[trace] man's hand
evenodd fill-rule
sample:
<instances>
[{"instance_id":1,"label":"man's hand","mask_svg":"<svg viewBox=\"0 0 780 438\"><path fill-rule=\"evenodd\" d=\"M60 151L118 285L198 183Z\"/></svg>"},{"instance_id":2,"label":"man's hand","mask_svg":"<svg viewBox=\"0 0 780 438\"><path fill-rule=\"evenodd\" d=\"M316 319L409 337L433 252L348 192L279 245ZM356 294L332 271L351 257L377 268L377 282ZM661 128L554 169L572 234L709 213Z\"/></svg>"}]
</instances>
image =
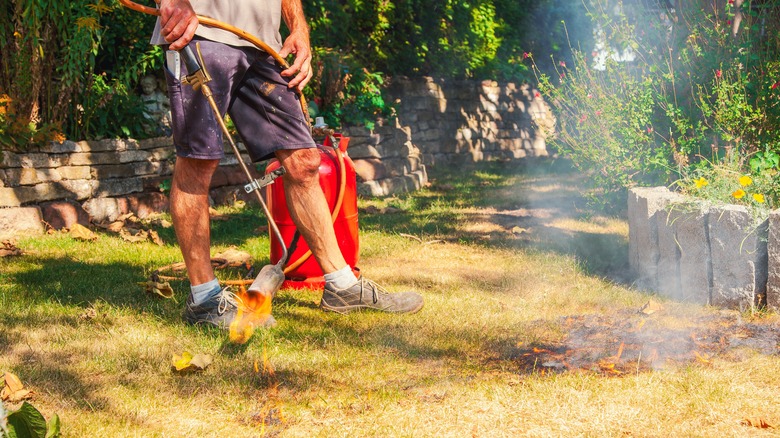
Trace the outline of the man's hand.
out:
<instances>
[{"instance_id":1,"label":"man's hand","mask_svg":"<svg viewBox=\"0 0 780 438\"><path fill-rule=\"evenodd\" d=\"M189 0L163 0L160 2L161 24L161 34L166 41L170 44L169 50L179 50L185 47L193 37L198 26L199 22Z\"/></svg>"},{"instance_id":2,"label":"man's hand","mask_svg":"<svg viewBox=\"0 0 780 438\"><path fill-rule=\"evenodd\" d=\"M314 74L311 69L311 64L312 56L307 32L294 32L289 35L279 53L282 58L286 58L291 53L295 55L295 59L292 65L287 69L281 72L281 75L285 77L292 77L288 84L288 88L296 88L301 92Z\"/></svg>"}]
</instances>

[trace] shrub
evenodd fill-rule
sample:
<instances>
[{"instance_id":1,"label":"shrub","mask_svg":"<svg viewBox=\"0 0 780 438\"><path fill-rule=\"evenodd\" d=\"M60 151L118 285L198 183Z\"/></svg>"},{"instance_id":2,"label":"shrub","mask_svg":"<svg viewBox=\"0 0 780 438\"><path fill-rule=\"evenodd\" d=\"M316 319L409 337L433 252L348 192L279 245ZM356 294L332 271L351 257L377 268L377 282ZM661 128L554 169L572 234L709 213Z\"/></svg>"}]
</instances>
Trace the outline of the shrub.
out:
<instances>
[{"instance_id":1,"label":"shrub","mask_svg":"<svg viewBox=\"0 0 780 438\"><path fill-rule=\"evenodd\" d=\"M563 128L555 144L580 167L593 171L593 182L611 196L598 198L607 204L623 203L625 190L635 185L668 184L690 191L702 177L710 181L710 188L722 186L711 182L716 178L732 178L732 174L751 175L754 181L763 181L772 159L780 150L780 138L773 127L780 121L778 55L780 51L778 28L780 7L768 2L750 1L728 2L725 9L713 0L701 0L678 10L662 7L652 10L624 7L616 0L591 0L589 11L595 28L601 32L597 47L589 56L581 50L575 50L571 69L560 63L555 75L537 71L542 88L553 101ZM777 205L777 190L766 185L764 195L770 197L766 204ZM734 201L730 184L724 184L722 202ZM750 167L751 159L763 160L763 165Z\"/></svg>"}]
</instances>

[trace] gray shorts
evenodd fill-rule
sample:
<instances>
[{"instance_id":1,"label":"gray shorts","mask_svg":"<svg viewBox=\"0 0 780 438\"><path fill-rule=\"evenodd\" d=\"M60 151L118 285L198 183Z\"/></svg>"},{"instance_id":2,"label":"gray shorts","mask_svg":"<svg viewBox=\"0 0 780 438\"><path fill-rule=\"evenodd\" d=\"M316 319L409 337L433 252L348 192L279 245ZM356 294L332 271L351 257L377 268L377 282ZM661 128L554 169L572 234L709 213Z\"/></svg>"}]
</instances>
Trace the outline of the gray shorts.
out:
<instances>
[{"instance_id":1,"label":"gray shorts","mask_svg":"<svg viewBox=\"0 0 780 438\"><path fill-rule=\"evenodd\" d=\"M230 46L196 37L190 45L195 52L195 42L199 42L206 69L212 78L208 85L222 115L228 112L253 162L272 158L275 151L283 149L296 149L316 147L314 143L297 94L287 86L288 80L280 75L281 70L269 54L254 48ZM200 159L220 159L224 156L223 135L211 108L200 90L196 91L189 85L184 85L172 74L173 69L166 65L165 70L171 107L174 140L177 156ZM186 74L186 67L182 61L180 68L182 79Z\"/></svg>"}]
</instances>

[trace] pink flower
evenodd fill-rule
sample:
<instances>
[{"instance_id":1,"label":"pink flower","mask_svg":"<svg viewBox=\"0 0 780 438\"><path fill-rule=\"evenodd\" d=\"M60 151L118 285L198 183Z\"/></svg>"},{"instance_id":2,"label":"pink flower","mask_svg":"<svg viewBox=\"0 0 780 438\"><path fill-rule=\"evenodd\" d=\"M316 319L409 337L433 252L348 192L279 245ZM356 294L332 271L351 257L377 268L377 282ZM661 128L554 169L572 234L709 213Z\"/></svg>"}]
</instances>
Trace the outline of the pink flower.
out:
<instances>
[{"instance_id":1,"label":"pink flower","mask_svg":"<svg viewBox=\"0 0 780 438\"><path fill-rule=\"evenodd\" d=\"M780 82L778 82L774 83L771 87L772 90L776 89L780 86Z\"/></svg>"},{"instance_id":2,"label":"pink flower","mask_svg":"<svg viewBox=\"0 0 780 438\"><path fill-rule=\"evenodd\" d=\"M649 134L653 133L653 127L648 127L647 129L647 133Z\"/></svg>"},{"instance_id":3,"label":"pink flower","mask_svg":"<svg viewBox=\"0 0 780 438\"><path fill-rule=\"evenodd\" d=\"M579 123L582 123L586 121L587 119L587 115L582 115L580 119L579 118Z\"/></svg>"},{"instance_id":4,"label":"pink flower","mask_svg":"<svg viewBox=\"0 0 780 438\"><path fill-rule=\"evenodd\" d=\"M559 66L565 68L566 66L565 62L564 61L560 61L559 64Z\"/></svg>"},{"instance_id":5,"label":"pink flower","mask_svg":"<svg viewBox=\"0 0 780 438\"><path fill-rule=\"evenodd\" d=\"M602 113L602 111L598 110L595 112L596 116L600 116Z\"/></svg>"},{"instance_id":6,"label":"pink flower","mask_svg":"<svg viewBox=\"0 0 780 438\"><path fill-rule=\"evenodd\" d=\"M531 54L527 52L524 52L523 55L523 59L526 59L531 57Z\"/></svg>"},{"instance_id":7,"label":"pink flower","mask_svg":"<svg viewBox=\"0 0 780 438\"><path fill-rule=\"evenodd\" d=\"M715 73L717 78L721 78L722 76L722 71L717 69Z\"/></svg>"},{"instance_id":8,"label":"pink flower","mask_svg":"<svg viewBox=\"0 0 780 438\"><path fill-rule=\"evenodd\" d=\"M535 98L540 98L541 96L540 92L538 91L536 91L534 95Z\"/></svg>"}]
</instances>

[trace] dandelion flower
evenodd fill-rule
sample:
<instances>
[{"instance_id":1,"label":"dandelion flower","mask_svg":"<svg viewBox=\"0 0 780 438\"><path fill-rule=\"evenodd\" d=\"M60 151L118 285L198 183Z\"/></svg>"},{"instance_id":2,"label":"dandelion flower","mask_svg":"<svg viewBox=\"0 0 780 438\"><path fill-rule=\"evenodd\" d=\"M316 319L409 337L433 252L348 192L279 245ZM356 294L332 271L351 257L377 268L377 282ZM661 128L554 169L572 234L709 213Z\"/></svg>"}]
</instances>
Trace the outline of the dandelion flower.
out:
<instances>
[{"instance_id":1,"label":"dandelion flower","mask_svg":"<svg viewBox=\"0 0 780 438\"><path fill-rule=\"evenodd\" d=\"M732 195L735 199L739 199L743 198L746 194L746 192L742 189L738 189L732 193Z\"/></svg>"},{"instance_id":2,"label":"dandelion flower","mask_svg":"<svg viewBox=\"0 0 780 438\"><path fill-rule=\"evenodd\" d=\"M765 198L763 194L753 194L752 196L755 201L759 203L765 203Z\"/></svg>"},{"instance_id":3,"label":"dandelion flower","mask_svg":"<svg viewBox=\"0 0 780 438\"><path fill-rule=\"evenodd\" d=\"M739 178L739 182L742 187L746 187L751 185L753 182L752 178L751 177L747 175L744 175Z\"/></svg>"},{"instance_id":4,"label":"dandelion flower","mask_svg":"<svg viewBox=\"0 0 780 438\"><path fill-rule=\"evenodd\" d=\"M708 185L708 181L703 177L700 177L694 181L696 188L699 189L707 185Z\"/></svg>"}]
</instances>

